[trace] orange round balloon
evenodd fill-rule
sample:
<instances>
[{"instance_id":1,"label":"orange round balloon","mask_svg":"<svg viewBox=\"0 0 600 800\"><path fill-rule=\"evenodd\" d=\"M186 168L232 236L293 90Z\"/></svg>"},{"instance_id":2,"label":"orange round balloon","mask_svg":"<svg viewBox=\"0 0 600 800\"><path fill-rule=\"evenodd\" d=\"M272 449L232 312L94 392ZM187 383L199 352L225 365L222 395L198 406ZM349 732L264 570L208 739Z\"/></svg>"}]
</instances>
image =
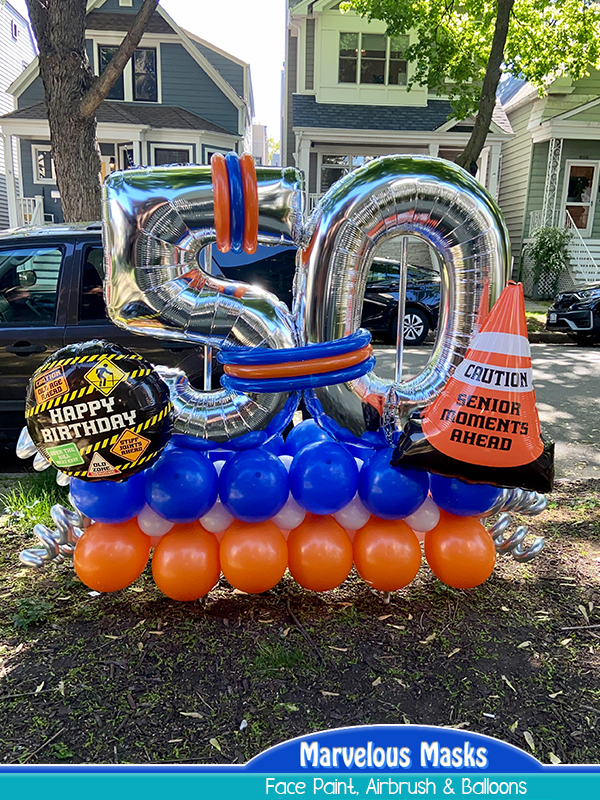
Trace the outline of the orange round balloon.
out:
<instances>
[{"instance_id":1,"label":"orange round balloon","mask_svg":"<svg viewBox=\"0 0 600 800\"><path fill-rule=\"evenodd\" d=\"M214 534L207 531L197 522L175 525L171 531L161 538L155 549L152 561L152 571L155 582L161 592L171 599L181 601L192 601L204 596L214 587L220 578L219 544Z\"/></svg>"},{"instance_id":2,"label":"orange round balloon","mask_svg":"<svg viewBox=\"0 0 600 800\"><path fill-rule=\"evenodd\" d=\"M279 582L286 570L288 557L288 550L285 538L273 522L269 521L261 523L245 523L236 519L224 534L220 544L221 567L224 575L231 585L240 590L249 593L262 593L272 588Z\"/></svg>"},{"instance_id":3,"label":"orange round balloon","mask_svg":"<svg viewBox=\"0 0 600 800\"><path fill-rule=\"evenodd\" d=\"M148 560L151 545L150 540L140 529L136 520L131 520L118 524L95 522L87 528L77 543L74 553L74 566L76 573L83 583L93 590L101 592L111 592L125 588L138 578L143 571Z\"/></svg>"},{"instance_id":4,"label":"orange round balloon","mask_svg":"<svg viewBox=\"0 0 600 800\"><path fill-rule=\"evenodd\" d=\"M325 591L338 587L348 576L353 564L352 544L346 532L333 517L308 514L302 524L290 532L288 539L289 561L289 569L296 582L305 588L315 591Z\"/></svg>"},{"instance_id":5,"label":"orange round balloon","mask_svg":"<svg viewBox=\"0 0 600 800\"><path fill-rule=\"evenodd\" d=\"M415 534L404 521L389 521L372 516L365 526L357 531L354 538L353 547L355 565L362 578L374 588L383 591L393 591L407 585L415 578L421 564L421 547Z\"/></svg>"},{"instance_id":6,"label":"orange round balloon","mask_svg":"<svg viewBox=\"0 0 600 800\"><path fill-rule=\"evenodd\" d=\"M496 556L495 546L489 533L476 517L461 517L442 512L437 526L425 534L424 545L426 559L433 573L444 583L455 588L466 589L478 586L490 576L495 566Z\"/></svg>"}]
</instances>

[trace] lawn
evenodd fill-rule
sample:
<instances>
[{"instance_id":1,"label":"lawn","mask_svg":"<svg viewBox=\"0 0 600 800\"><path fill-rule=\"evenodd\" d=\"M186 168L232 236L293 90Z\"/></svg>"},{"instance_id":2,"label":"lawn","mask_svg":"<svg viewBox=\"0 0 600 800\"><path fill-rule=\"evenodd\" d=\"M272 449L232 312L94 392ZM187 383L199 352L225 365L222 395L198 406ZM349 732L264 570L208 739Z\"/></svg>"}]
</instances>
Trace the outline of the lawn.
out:
<instances>
[{"instance_id":1,"label":"lawn","mask_svg":"<svg viewBox=\"0 0 600 800\"><path fill-rule=\"evenodd\" d=\"M95 595L77 580L70 564L51 565L39 573L22 566L16 556L21 548L34 546L30 528L37 515L46 515L51 484L44 475L9 500L14 512L5 515L0 563L0 759L7 763L242 763L267 747L300 734L339 726L374 723L413 723L451 726L484 733L522 747L545 763L599 763L600 751L600 481L559 482L547 512L532 521L536 533L546 536L546 550L527 565L502 556L491 579L477 590L457 591L439 583L424 564L414 584L394 594L388 606L354 574L340 589L319 595L300 589L288 575L272 592L252 597L233 590L223 579L204 602L181 604L168 600L155 588L149 568L131 588L111 595Z\"/></svg>"}]
</instances>

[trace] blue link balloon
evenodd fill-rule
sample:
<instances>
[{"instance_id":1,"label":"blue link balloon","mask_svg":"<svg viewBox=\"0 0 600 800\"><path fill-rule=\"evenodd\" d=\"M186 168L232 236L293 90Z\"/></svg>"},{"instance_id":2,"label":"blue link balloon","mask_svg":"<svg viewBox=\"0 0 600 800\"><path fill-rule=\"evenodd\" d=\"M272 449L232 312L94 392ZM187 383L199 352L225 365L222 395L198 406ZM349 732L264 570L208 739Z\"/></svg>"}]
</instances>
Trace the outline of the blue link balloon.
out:
<instances>
[{"instance_id":1,"label":"blue link balloon","mask_svg":"<svg viewBox=\"0 0 600 800\"><path fill-rule=\"evenodd\" d=\"M95 521L106 523L120 523L131 519L139 514L146 502L144 491L146 472L141 472L122 482L101 481L89 482L73 478L70 484L70 492L74 506L81 512Z\"/></svg>"},{"instance_id":2,"label":"blue link balloon","mask_svg":"<svg viewBox=\"0 0 600 800\"><path fill-rule=\"evenodd\" d=\"M359 471L354 458L343 446L332 441L320 441L306 446L295 455L290 468L290 488L296 502L308 512L321 515L332 514L340 510L352 500L357 491Z\"/></svg>"},{"instance_id":3,"label":"blue link balloon","mask_svg":"<svg viewBox=\"0 0 600 800\"><path fill-rule=\"evenodd\" d=\"M325 431L312 419L307 419L295 426L290 432L286 438L284 452L285 454L294 456L307 445L317 442L326 441L332 441L332 437Z\"/></svg>"},{"instance_id":4,"label":"blue link balloon","mask_svg":"<svg viewBox=\"0 0 600 800\"><path fill-rule=\"evenodd\" d=\"M245 450L238 453L224 465L219 478L219 492L221 501L230 514L243 522L257 523L264 522L278 513L284 506L289 496L288 472L278 457L266 450Z\"/></svg>"},{"instance_id":5,"label":"blue link balloon","mask_svg":"<svg viewBox=\"0 0 600 800\"><path fill-rule=\"evenodd\" d=\"M413 513L426 499L429 489L429 474L424 471L404 469L390 466L393 448L386 448L376 452L363 466L361 470L358 489L360 498L367 509L378 517L391 520L403 518Z\"/></svg>"},{"instance_id":6,"label":"blue link balloon","mask_svg":"<svg viewBox=\"0 0 600 800\"><path fill-rule=\"evenodd\" d=\"M477 516L485 513L492 508L500 496L502 489L485 484L469 484L456 478L431 474L430 480L432 497L438 506L446 512L459 516Z\"/></svg>"},{"instance_id":7,"label":"blue link balloon","mask_svg":"<svg viewBox=\"0 0 600 800\"><path fill-rule=\"evenodd\" d=\"M161 517L175 523L185 523L194 521L209 511L217 500L218 479L216 471L210 460L200 452L181 448L171 448L163 456L146 474L146 502Z\"/></svg>"}]
</instances>

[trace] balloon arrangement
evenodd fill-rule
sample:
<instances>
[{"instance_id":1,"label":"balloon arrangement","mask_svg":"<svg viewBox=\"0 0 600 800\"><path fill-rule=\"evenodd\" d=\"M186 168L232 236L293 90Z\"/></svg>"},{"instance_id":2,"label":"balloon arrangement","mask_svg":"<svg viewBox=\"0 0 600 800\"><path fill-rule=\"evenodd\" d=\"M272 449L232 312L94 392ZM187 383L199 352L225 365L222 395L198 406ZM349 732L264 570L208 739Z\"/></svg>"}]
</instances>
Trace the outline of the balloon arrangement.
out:
<instances>
[{"instance_id":1,"label":"balloon arrangement","mask_svg":"<svg viewBox=\"0 0 600 800\"><path fill-rule=\"evenodd\" d=\"M180 370L153 369L137 355L98 341L61 349L32 376L27 399L27 424L17 448L21 456L35 455L38 468L55 465L61 483L69 483L75 514L59 507L53 514L58 530L35 526L44 548L22 552L21 560L35 566L71 555L81 581L100 592L125 588L142 573L153 547L152 570L156 584L170 599L194 600L208 593L222 573L234 587L252 594L275 587L287 569L302 587L320 592L340 586L354 566L370 587L388 592L410 584L420 568L422 540L427 563L440 580L459 589L478 586L493 572L497 550L527 561L542 549L543 539L525 549L523 526L505 540L511 510L539 514L552 483L553 451L541 436L535 403L521 286L504 281L509 257L506 231L499 211L484 189L462 169L439 159L399 156L376 159L332 186L303 225L301 178L293 169L255 168L250 155L213 155L212 166L139 169L111 175L104 186L105 292L109 314L117 325L135 332L216 347L225 370L220 391L197 391ZM396 235L418 235L439 251L447 294L440 317L440 332L427 368L409 382L384 381L376 375L369 333L358 328L366 278L376 246ZM293 313L273 295L257 287L215 277L200 267L200 251L212 244L235 253L254 252L257 243L298 245ZM300 423L283 439L301 395L314 418ZM480 519L505 511L488 531Z\"/></svg>"}]
</instances>

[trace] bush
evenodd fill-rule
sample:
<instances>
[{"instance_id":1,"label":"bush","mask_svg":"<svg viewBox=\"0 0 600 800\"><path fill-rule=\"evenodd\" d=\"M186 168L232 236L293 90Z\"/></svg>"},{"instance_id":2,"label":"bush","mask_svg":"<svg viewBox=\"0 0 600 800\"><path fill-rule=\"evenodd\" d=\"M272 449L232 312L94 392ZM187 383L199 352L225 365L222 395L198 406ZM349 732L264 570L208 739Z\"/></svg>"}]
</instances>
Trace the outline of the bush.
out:
<instances>
[{"instance_id":1,"label":"bush","mask_svg":"<svg viewBox=\"0 0 600 800\"><path fill-rule=\"evenodd\" d=\"M537 229L533 236L533 241L527 246L527 253L533 264L533 272L534 284L539 284L542 276L549 278L552 286L551 294L555 294L560 276L568 265L568 245L574 233L569 229L549 226Z\"/></svg>"}]
</instances>

